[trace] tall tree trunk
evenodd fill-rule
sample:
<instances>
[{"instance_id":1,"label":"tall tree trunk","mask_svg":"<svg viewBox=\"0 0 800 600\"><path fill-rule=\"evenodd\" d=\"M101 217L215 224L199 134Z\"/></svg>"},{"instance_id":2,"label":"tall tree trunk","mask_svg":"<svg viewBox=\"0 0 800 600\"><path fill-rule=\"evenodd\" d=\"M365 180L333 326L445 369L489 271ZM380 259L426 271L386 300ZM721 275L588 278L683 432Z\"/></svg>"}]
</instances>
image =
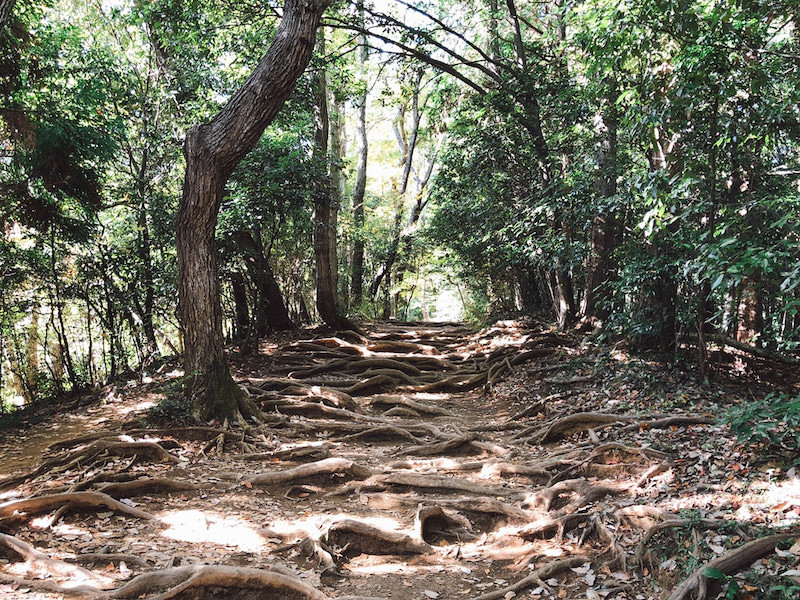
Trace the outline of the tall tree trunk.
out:
<instances>
[{"instance_id":1,"label":"tall tree trunk","mask_svg":"<svg viewBox=\"0 0 800 600\"><path fill-rule=\"evenodd\" d=\"M13 11L15 3L15 0L0 0L0 31L6 27L11 19L11 15Z\"/></svg>"},{"instance_id":2,"label":"tall tree trunk","mask_svg":"<svg viewBox=\"0 0 800 600\"><path fill-rule=\"evenodd\" d=\"M614 210L607 202L617 194L617 143L618 117L616 105L618 95L615 81L611 81L606 100L607 104L596 126L598 152L595 185L598 209L591 228L589 253L587 260L585 289L581 309L582 317L589 323L596 324L597 320L605 320L609 314L608 303L610 296L607 286L612 276L611 255L615 247L616 220Z\"/></svg>"},{"instance_id":3,"label":"tall tree trunk","mask_svg":"<svg viewBox=\"0 0 800 600\"><path fill-rule=\"evenodd\" d=\"M352 199L354 232L352 266L351 292L353 305L358 308L363 300L364 258L364 224L365 220L364 205L367 178L368 146L366 119L366 113L368 93L366 81L357 102L357 113L356 136L358 140L358 153L356 179ZM368 53L365 36L361 34L360 39L360 48L359 57L362 69L366 68ZM363 5L362 7L361 18L363 22Z\"/></svg>"},{"instance_id":4,"label":"tall tree trunk","mask_svg":"<svg viewBox=\"0 0 800 600\"><path fill-rule=\"evenodd\" d=\"M155 290L151 251L150 231L147 216L147 207L143 199L139 208L138 221L138 256L140 264L145 297L143 310L141 315L142 327L146 340L145 353L145 362L158 357L159 353L154 324Z\"/></svg>"},{"instance_id":5,"label":"tall tree trunk","mask_svg":"<svg viewBox=\"0 0 800 600\"><path fill-rule=\"evenodd\" d=\"M244 254L246 258L245 263L249 276L256 288L257 296L254 306L254 325L251 329L257 336L262 337L273 331L288 330L294 329L295 326L290 317L279 286L264 250L260 231L255 228L251 231L241 230L236 232L231 236L238 250Z\"/></svg>"},{"instance_id":6,"label":"tall tree trunk","mask_svg":"<svg viewBox=\"0 0 800 600\"><path fill-rule=\"evenodd\" d=\"M335 240L335 234L331 234L332 224L332 183L328 171L328 149L330 125L329 118L326 75L321 67L314 77L315 100L314 105L314 157L319 169L319 176L314 185L312 222L313 240L315 259L315 276L316 306L319 316L325 324L335 329L340 327L336 292L333 279L333 255L334 251L331 242ZM324 54L325 50L324 37L320 36L317 43L319 53Z\"/></svg>"},{"instance_id":7,"label":"tall tree trunk","mask_svg":"<svg viewBox=\"0 0 800 600\"><path fill-rule=\"evenodd\" d=\"M714 97L711 103L712 110L710 131L708 143L709 153L709 196L710 208L706 216L707 222L706 227L710 242L713 238L716 226L717 206L717 170L719 111L719 94L716 88L711 88ZM705 334L712 333L711 320L714 313L711 282L710 277L706 277L701 281L697 309L698 351L698 365L701 375L705 379L710 378L711 374L709 370L708 351Z\"/></svg>"},{"instance_id":8,"label":"tall tree trunk","mask_svg":"<svg viewBox=\"0 0 800 600\"><path fill-rule=\"evenodd\" d=\"M247 295L247 290L244 277L242 273L238 271L234 271L231 275L231 284L233 296L235 313L234 332L234 339L242 341L246 341L250 336L250 322L249 307Z\"/></svg>"},{"instance_id":9,"label":"tall tree trunk","mask_svg":"<svg viewBox=\"0 0 800 600\"><path fill-rule=\"evenodd\" d=\"M233 418L239 414L239 406L244 404L245 396L232 379L223 348L222 316L214 238L217 217L226 182L235 167L255 145L265 129L279 112L311 58L315 34L328 0L287 0L281 22L273 42L251 75L210 122L193 128L188 132L184 146L186 165L183 193L176 221L176 234L179 276L179 300L184 338L184 361L186 389L194 415L201 420Z\"/></svg>"},{"instance_id":10,"label":"tall tree trunk","mask_svg":"<svg viewBox=\"0 0 800 600\"><path fill-rule=\"evenodd\" d=\"M339 212L344 193L345 181L342 166L345 154L344 141L344 103L333 98L334 113L330 123L330 150L331 212L329 233L330 237L331 259L331 274L332 286L337 299L337 306L346 307L348 302L339 299L346 294L340 294L339 278L338 235L338 226Z\"/></svg>"}]
</instances>

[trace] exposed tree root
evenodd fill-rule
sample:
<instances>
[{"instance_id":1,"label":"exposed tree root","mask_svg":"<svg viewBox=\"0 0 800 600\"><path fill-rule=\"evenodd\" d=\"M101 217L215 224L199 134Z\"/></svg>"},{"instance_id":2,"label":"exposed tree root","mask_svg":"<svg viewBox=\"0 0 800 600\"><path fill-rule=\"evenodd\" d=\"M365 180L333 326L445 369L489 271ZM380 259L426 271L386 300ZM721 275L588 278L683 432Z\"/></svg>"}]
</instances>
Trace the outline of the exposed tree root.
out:
<instances>
[{"instance_id":1,"label":"exposed tree root","mask_svg":"<svg viewBox=\"0 0 800 600\"><path fill-rule=\"evenodd\" d=\"M120 433L109 431L97 432L77 437L64 440L60 440L52 443L48 446L48 450L53 452L63 450L96 441L96 440L120 436Z\"/></svg>"},{"instance_id":2,"label":"exposed tree root","mask_svg":"<svg viewBox=\"0 0 800 600\"><path fill-rule=\"evenodd\" d=\"M350 460L339 458L328 458L316 462L304 464L294 468L275 472L263 473L244 480L251 485L265 486L282 484L324 476L343 475L348 475L352 478L359 479L366 479L373 471L358 465Z\"/></svg>"},{"instance_id":3,"label":"exposed tree root","mask_svg":"<svg viewBox=\"0 0 800 600\"><path fill-rule=\"evenodd\" d=\"M272 460L291 461L314 460L320 460L330 456L330 449L328 445L312 445L314 444L270 452L243 454L236 457L248 461L261 461Z\"/></svg>"},{"instance_id":4,"label":"exposed tree root","mask_svg":"<svg viewBox=\"0 0 800 600\"><path fill-rule=\"evenodd\" d=\"M89 444L83 448L68 452L45 461L37 468L25 474L6 479L0 483L0 491L5 491L13 488L26 481L31 480L51 472L62 473L75 468L85 469L100 459L111 456L124 457L135 457L137 461L142 458L157 462L164 462L181 463L180 459L166 451L162 445L152 441L108 441L109 437L117 437L121 434L114 433L110 435L86 436L77 439L93 438ZM61 443L71 446L73 442L69 440Z\"/></svg>"},{"instance_id":5,"label":"exposed tree root","mask_svg":"<svg viewBox=\"0 0 800 600\"><path fill-rule=\"evenodd\" d=\"M686 527L715 530L721 527L733 525L730 521L719 519L701 519L697 520L679 519L667 519L649 527L643 536L635 553L634 558L635 562L640 564L647 548L647 544L651 541L653 537L662 531L673 528Z\"/></svg>"},{"instance_id":6,"label":"exposed tree root","mask_svg":"<svg viewBox=\"0 0 800 600\"><path fill-rule=\"evenodd\" d=\"M398 486L414 488L433 489L442 491L465 492L487 496L503 496L510 493L509 488L478 485L469 481L456 479L449 477L396 472L376 476L372 482L387 486Z\"/></svg>"},{"instance_id":7,"label":"exposed tree root","mask_svg":"<svg viewBox=\"0 0 800 600\"><path fill-rule=\"evenodd\" d=\"M414 366L401 361L385 358L372 358L356 359L344 358L336 360L311 368L297 371L291 374L293 377L303 379L315 375L332 372L341 373L358 374L363 373L372 369L384 369L398 371L411 376L417 376L422 374L421 370Z\"/></svg>"},{"instance_id":8,"label":"exposed tree root","mask_svg":"<svg viewBox=\"0 0 800 600\"><path fill-rule=\"evenodd\" d=\"M400 406L409 408L420 414L435 416L452 416L451 412L445 409L428 404L416 401L401 395L384 395L372 396L369 401L372 407L383 407L381 406L395 407Z\"/></svg>"},{"instance_id":9,"label":"exposed tree root","mask_svg":"<svg viewBox=\"0 0 800 600\"><path fill-rule=\"evenodd\" d=\"M272 552L276 554L281 554L296 549L301 556L313 563L314 567L320 569L322 574L333 573L338 573L338 567L331 551L326 545L319 540L311 537L306 537L297 542L276 548Z\"/></svg>"},{"instance_id":10,"label":"exposed tree root","mask_svg":"<svg viewBox=\"0 0 800 600\"><path fill-rule=\"evenodd\" d=\"M773 351L766 350L762 348L755 347L748 344L723 335L715 334L706 334L705 336L707 341L712 341L724 345L732 347L744 352L749 353L767 359L772 360L786 364L800 364L800 359Z\"/></svg>"},{"instance_id":11,"label":"exposed tree root","mask_svg":"<svg viewBox=\"0 0 800 600\"><path fill-rule=\"evenodd\" d=\"M560 438L570 434L599 426L608 426L623 421L628 421L639 418L634 416L624 415L619 415L600 413L576 413L558 419L554 422L538 430L538 432L529 437L530 440L537 443L546 443L555 441Z\"/></svg>"},{"instance_id":12,"label":"exposed tree root","mask_svg":"<svg viewBox=\"0 0 800 600\"><path fill-rule=\"evenodd\" d=\"M70 559L66 559L66 562L84 564L115 564L124 563L129 566L134 566L143 569L148 569L153 566L147 561L135 555L115 553L90 553L86 554L80 554Z\"/></svg>"},{"instance_id":13,"label":"exposed tree root","mask_svg":"<svg viewBox=\"0 0 800 600\"><path fill-rule=\"evenodd\" d=\"M398 384L403 383L406 385L411 387L418 386L422 380L422 375L418 378L413 377L400 370L385 368L379 369L370 369L361 373L361 376L369 378L383 376L387 377L393 380Z\"/></svg>"},{"instance_id":14,"label":"exposed tree root","mask_svg":"<svg viewBox=\"0 0 800 600\"><path fill-rule=\"evenodd\" d=\"M329 527L322 540L337 556L350 557L362 554L385 555L424 554L430 551L431 547L426 543L401 532L382 529L361 521L348 519L335 522Z\"/></svg>"},{"instance_id":15,"label":"exposed tree root","mask_svg":"<svg viewBox=\"0 0 800 600\"><path fill-rule=\"evenodd\" d=\"M282 391L282 395L288 395L304 397L309 397L314 400L318 400L337 408L343 408L353 412L362 413L363 409L350 395L340 390L329 387L313 385L309 387L298 385L288 387Z\"/></svg>"},{"instance_id":16,"label":"exposed tree root","mask_svg":"<svg viewBox=\"0 0 800 600\"><path fill-rule=\"evenodd\" d=\"M446 371L453 371L459 368L448 359L431 356L422 356L413 354L403 356L402 360L406 363L414 366L423 371L433 371L437 372Z\"/></svg>"},{"instance_id":17,"label":"exposed tree root","mask_svg":"<svg viewBox=\"0 0 800 600\"><path fill-rule=\"evenodd\" d=\"M352 396L364 396L379 392L385 392L394 389L397 385L397 380L384 375L378 375L364 380L357 380L346 389L347 393ZM332 385L329 381L328 385Z\"/></svg>"},{"instance_id":18,"label":"exposed tree root","mask_svg":"<svg viewBox=\"0 0 800 600\"><path fill-rule=\"evenodd\" d=\"M399 371L410 376L419 376L423 372L417 367L404 361L385 358L373 358L356 361L350 364L344 372L356 374L378 369L385 369L395 371Z\"/></svg>"},{"instance_id":19,"label":"exposed tree root","mask_svg":"<svg viewBox=\"0 0 800 600\"><path fill-rule=\"evenodd\" d=\"M484 449L475 445L478 436L474 434L473 435L461 436L446 440L434 443L421 445L405 449L401 454L406 455L428 456L443 455L454 455L475 454L483 452Z\"/></svg>"},{"instance_id":20,"label":"exposed tree root","mask_svg":"<svg viewBox=\"0 0 800 600\"><path fill-rule=\"evenodd\" d=\"M386 418L365 416L364 422L359 423L325 420L317 420L311 421L308 427L308 431L338 431L350 434L363 432L373 428L382 426L395 427L402 429L417 437L429 436L439 439L450 439L452 436L446 434L433 425L421 421L415 422L399 421ZM299 426L296 422L294 425Z\"/></svg>"},{"instance_id":21,"label":"exposed tree root","mask_svg":"<svg viewBox=\"0 0 800 600\"><path fill-rule=\"evenodd\" d=\"M174 598L193 600L221 597L233 597L251 600L267 597L279 597L283 600L331 600L328 596L296 578L274 571L259 569L214 565L193 565L185 567L178 567L145 573L136 577L118 589L98 594L95 598L128 599L146 596L150 600L168 600Z\"/></svg>"},{"instance_id":22,"label":"exposed tree root","mask_svg":"<svg viewBox=\"0 0 800 600\"><path fill-rule=\"evenodd\" d=\"M614 513L614 516L617 521L625 523L637 528L646 530L650 528L657 522L667 519L669 515L662 510L654 506L648 505L633 505L617 509Z\"/></svg>"},{"instance_id":23,"label":"exposed tree root","mask_svg":"<svg viewBox=\"0 0 800 600\"><path fill-rule=\"evenodd\" d=\"M530 504L534 507L539 507L546 511L556 510L559 515L575 511L607 495L620 494L623 490L614 487L590 483L584 479L574 479L560 482L538 491L522 505ZM569 496L573 498L565 502L564 496Z\"/></svg>"},{"instance_id":24,"label":"exposed tree root","mask_svg":"<svg viewBox=\"0 0 800 600\"><path fill-rule=\"evenodd\" d=\"M105 576L94 573L78 566L54 559L37 550L25 542L12 536L0 533L0 552L5 549L4 555L8 551L24 560L24 573L26 578L41 578L52 579L56 581L69 582L73 585L89 585L103 587L108 587L113 584L113 580Z\"/></svg>"},{"instance_id":25,"label":"exposed tree root","mask_svg":"<svg viewBox=\"0 0 800 600\"><path fill-rule=\"evenodd\" d=\"M549 563L531 572L529 575L506 587L471 598L470 600L495 600L512 597L517 593L552 577L565 570L576 567L587 561L586 557L573 557Z\"/></svg>"},{"instance_id":26,"label":"exposed tree root","mask_svg":"<svg viewBox=\"0 0 800 600\"><path fill-rule=\"evenodd\" d=\"M549 480L548 485L552 485L585 469L599 458L607 454L614 456L622 454L648 461L652 459L664 461L655 467L651 467L640 479L634 487L638 487L655 474L656 470L660 469L662 465L668 465L670 457L665 453L645 447L631 447L615 442L603 443L594 449L587 458L574 465L560 471ZM618 461L613 465L608 465L616 470L619 465L625 465L625 461ZM597 465L596 470L603 465Z\"/></svg>"},{"instance_id":27,"label":"exposed tree root","mask_svg":"<svg viewBox=\"0 0 800 600\"><path fill-rule=\"evenodd\" d=\"M502 520L506 522L520 524L529 523L534 517L533 513L494 498L482 496L471 496L463 498L449 499L435 498L422 496L384 493L366 493L362 497L368 506L380 509L406 509L410 507L417 508L421 505L435 505L467 515L469 520L474 526L477 521L484 520L488 517L493 520Z\"/></svg>"},{"instance_id":28,"label":"exposed tree root","mask_svg":"<svg viewBox=\"0 0 800 600\"><path fill-rule=\"evenodd\" d=\"M189 482L172 479L162 478L145 478L131 481L115 483L106 483L97 488L97 491L108 495L114 498L129 498L142 495L174 492L200 489L200 486Z\"/></svg>"},{"instance_id":29,"label":"exposed tree root","mask_svg":"<svg viewBox=\"0 0 800 600\"><path fill-rule=\"evenodd\" d=\"M450 393L465 392L473 390L486 384L488 377L488 370L472 374L456 374L448 378L414 388L415 392L446 392Z\"/></svg>"},{"instance_id":30,"label":"exposed tree root","mask_svg":"<svg viewBox=\"0 0 800 600\"><path fill-rule=\"evenodd\" d=\"M227 441L240 441L245 434L242 430L228 429L223 429L218 427L198 426L178 426L180 427L162 428L143 428L124 431L124 435L133 437L146 436L163 436L191 441L206 441L217 438L220 435L224 435Z\"/></svg>"},{"instance_id":31,"label":"exposed tree root","mask_svg":"<svg viewBox=\"0 0 800 600\"><path fill-rule=\"evenodd\" d=\"M439 505L422 505L418 507L415 517L415 528L418 538L429 544L437 544L441 542L454 543L472 540L477 537L472 530L472 526L468 519L460 515L446 511Z\"/></svg>"},{"instance_id":32,"label":"exposed tree root","mask_svg":"<svg viewBox=\"0 0 800 600\"><path fill-rule=\"evenodd\" d=\"M129 516L146 520L155 520L155 516L120 502L108 495L100 492L74 492L34 497L0 504L0 523L15 522L26 518L31 515L38 514L65 506L69 506L74 509L81 508L90 508L105 507L109 509Z\"/></svg>"},{"instance_id":33,"label":"exposed tree root","mask_svg":"<svg viewBox=\"0 0 800 600\"><path fill-rule=\"evenodd\" d=\"M706 569L713 568L727 575L731 575L738 572L758 560L774 552L776 546L779 542L794 538L795 534L777 534L752 541L712 560L695 571L672 592L667 600L691 600L696 592L696 600L704 600L709 597L709 592L716 582L703 575Z\"/></svg>"},{"instance_id":34,"label":"exposed tree root","mask_svg":"<svg viewBox=\"0 0 800 600\"><path fill-rule=\"evenodd\" d=\"M362 431L341 437L332 439L331 442L350 442L359 440L370 441L387 442L393 439L403 439L418 444L422 441L405 429L398 427L387 425L382 425L375 427L371 427Z\"/></svg>"},{"instance_id":35,"label":"exposed tree root","mask_svg":"<svg viewBox=\"0 0 800 600\"><path fill-rule=\"evenodd\" d=\"M698 425L711 425L717 423L718 419L707 417L679 416L669 416L649 421L644 420L640 423L632 424L621 428L621 432L642 429L666 429L673 426Z\"/></svg>"},{"instance_id":36,"label":"exposed tree root","mask_svg":"<svg viewBox=\"0 0 800 600\"><path fill-rule=\"evenodd\" d=\"M526 539L544 538L548 539L551 538L562 539L564 534L581 524L588 522L592 519L593 514L588 512L576 513L565 514L555 518L542 518L523 527L519 530L518 535Z\"/></svg>"}]
</instances>

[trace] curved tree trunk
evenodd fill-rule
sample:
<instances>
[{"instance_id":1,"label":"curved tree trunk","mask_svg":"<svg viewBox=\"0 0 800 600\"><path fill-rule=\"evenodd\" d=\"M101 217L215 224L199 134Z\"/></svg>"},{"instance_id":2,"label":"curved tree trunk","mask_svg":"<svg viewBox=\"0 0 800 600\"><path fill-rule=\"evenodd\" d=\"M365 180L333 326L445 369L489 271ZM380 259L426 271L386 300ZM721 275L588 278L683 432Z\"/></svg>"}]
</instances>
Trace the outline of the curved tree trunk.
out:
<instances>
[{"instance_id":1,"label":"curved tree trunk","mask_svg":"<svg viewBox=\"0 0 800 600\"><path fill-rule=\"evenodd\" d=\"M315 34L328 0L286 0L283 17L274 40L253 73L232 97L228 104L208 123L194 127L187 135L184 150L187 165L182 198L176 221L176 233L179 275L179 301L184 337L184 361L186 389L195 416L201 420L231 418L238 415L238 404L245 397L231 377L223 346L222 321L214 237L219 207L227 180L234 168L255 145L265 129L279 112L311 58Z\"/></svg>"}]
</instances>

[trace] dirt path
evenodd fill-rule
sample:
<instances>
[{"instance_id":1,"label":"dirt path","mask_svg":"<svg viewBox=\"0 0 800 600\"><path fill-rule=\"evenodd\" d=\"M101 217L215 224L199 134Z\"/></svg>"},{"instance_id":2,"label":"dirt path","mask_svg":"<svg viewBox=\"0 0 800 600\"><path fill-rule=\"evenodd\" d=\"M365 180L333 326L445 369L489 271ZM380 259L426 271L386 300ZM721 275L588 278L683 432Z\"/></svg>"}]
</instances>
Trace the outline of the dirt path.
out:
<instances>
[{"instance_id":1,"label":"dirt path","mask_svg":"<svg viewBox=\"0 0 800 600\"><path fill-rule=\"evenodd\" d=\"M0 596L11 598L107 597L146 598L376 598L391 599L596 598L688 600L709 581L697 570L706 563L731 576L763 557L763 571L778 576L790 570L796 554L775 547L791 546L800 516L800 485L774 465L755 469L717 418L716 391L676 381L656 365L629 370L620 356L582 347L578 339L506 322L477 334L456 324L387 324L376 327L368 336L312 337L273 348L238 369L240 382L271 420L265 425L140 429L120 426L154 400L136 389L59 423L32 427L20 441L41 460L36 469L20 455L10 455L15 442L6 435L0 468L9 474L0 484Z\"/></svg>"}]
</instances>

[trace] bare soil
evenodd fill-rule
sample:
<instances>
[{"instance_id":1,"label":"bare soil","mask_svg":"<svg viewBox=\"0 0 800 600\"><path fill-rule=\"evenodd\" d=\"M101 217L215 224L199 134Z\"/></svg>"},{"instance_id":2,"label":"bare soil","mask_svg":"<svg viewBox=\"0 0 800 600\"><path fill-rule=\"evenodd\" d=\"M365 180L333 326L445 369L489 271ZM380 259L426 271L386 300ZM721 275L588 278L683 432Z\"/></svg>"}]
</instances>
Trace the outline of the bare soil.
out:
<instances>
[{"instance_id":1,"label":"bare soil","mask_svg":"<svg viewBox=\"0 0 800 600\"><path fill-rule=\"evenodd\" d=\"M507 321L477 333L458 323L376 324L365 336L312 332L263 343L258 355L233 359L235 377L267 416L266 422L159 425L146 420L148 408L163 400L178 372L166 372L103 391L95 403L21 430L3 432L0 450L0 597L12 599L96 598L467 599L523 598L612 599L622 600L715 598L736 584L742 598L783 598L769 587L790 586L800 572L800 484L789 456L764 454L739 444L720 417L727 407L773 386L797 391L797 374L787 368L727 354L715 384L703 384L679 371L524 322Z\"/></svg>"}]
</instances>

